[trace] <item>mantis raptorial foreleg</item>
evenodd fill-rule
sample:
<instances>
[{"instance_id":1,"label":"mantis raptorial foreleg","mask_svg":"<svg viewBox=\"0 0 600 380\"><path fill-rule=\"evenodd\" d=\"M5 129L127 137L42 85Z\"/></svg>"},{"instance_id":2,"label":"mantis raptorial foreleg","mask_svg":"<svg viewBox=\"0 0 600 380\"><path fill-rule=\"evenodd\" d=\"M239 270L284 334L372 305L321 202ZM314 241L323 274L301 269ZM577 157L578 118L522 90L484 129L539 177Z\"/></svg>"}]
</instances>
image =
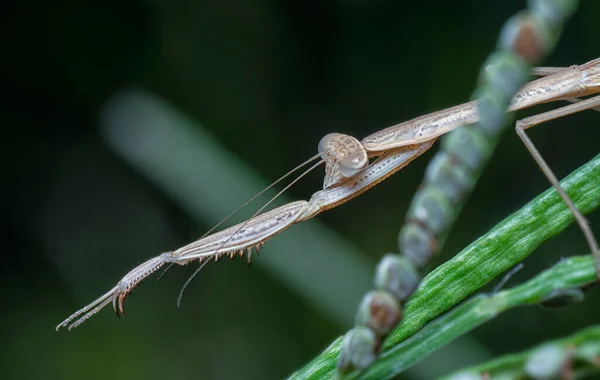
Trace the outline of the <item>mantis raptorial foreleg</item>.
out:
<instances>
[{"instance_id":1,"label":"mantis raptorial foreleg","mask_svg":"<svg viewBox=\"0 0 600 380\"><path fill-rule=\"evenodd\" d=\"M340 186L315 192L309 201L298 201L289 203L221 231L214 233L171 252L166 252L141 264L129 272L109 291L59 324L56 329L67 327L71 329L80 325L111 302L117 315L125 315L124 301L139 283L166 264L174 264L185 265L195 260L202 263L212 259L216 261L222 257L246 256L250 263L253 248L258 252L265 242L294 224L308 220L322 212L346 202L361 194L404 167L430 148L436 140L434 139L425 143L406 146L387 151L375 160L357 175ZM327 156L325 150L322 155Z\"/></svg>"},{"instance_id":2,"label":"mantis raptorial foreleg","mask_svg":"<svg viewBox=\"0 0 600 380\"><path fill-rule=\"evenodd\" d=\"M550 182L556 189L573 214L577 223L583 232L587 242L595 259L596 274L600 281L600 260L597 240L596 240L587 220L579 211L575 206L570 198L562 188L554 173L545 161L531 140L526 134L525 130L535 126L555 119L600 106L600 95L592 98L586 99L560 108L536 115L517 121L515 129L517 133L527 148Z\"/></svg>"}]
</instances>

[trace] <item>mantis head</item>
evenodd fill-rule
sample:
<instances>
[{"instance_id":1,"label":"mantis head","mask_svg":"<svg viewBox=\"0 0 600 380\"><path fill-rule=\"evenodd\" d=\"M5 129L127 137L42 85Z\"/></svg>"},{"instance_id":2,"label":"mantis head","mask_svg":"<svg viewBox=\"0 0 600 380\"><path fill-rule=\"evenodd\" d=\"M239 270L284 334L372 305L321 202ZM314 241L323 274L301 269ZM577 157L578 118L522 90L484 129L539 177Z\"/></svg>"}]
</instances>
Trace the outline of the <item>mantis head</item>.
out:
<instances>
[{"instance_id":1,"label":"mantis head","mask_svg":"<svg viewBox=\"0 0 600 380\"><path fill-rule=\"evenodd\" d=\"M319 153L326 163L326 170L323 188L327 189L339 186L346 182L349 179L354 177L366 169L369 163L368 156L366 151L358 140L352 136L336 133L331 133L323 137L319 143L318 147Z\"/></svg>"}]
</instances>

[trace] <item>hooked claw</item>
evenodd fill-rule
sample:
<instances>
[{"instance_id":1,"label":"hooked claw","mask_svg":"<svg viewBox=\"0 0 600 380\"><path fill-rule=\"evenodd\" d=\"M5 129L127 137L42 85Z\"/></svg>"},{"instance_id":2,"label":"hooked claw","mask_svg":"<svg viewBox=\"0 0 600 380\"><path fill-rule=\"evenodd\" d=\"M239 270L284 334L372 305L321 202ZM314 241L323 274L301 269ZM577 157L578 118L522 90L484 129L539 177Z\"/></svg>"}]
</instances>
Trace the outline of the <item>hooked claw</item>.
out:
<instances>
[{"instance_id":1,"label":"hooked claw","mask_svg":"<svg viewBox=\"0 0 600 380\"><path fill-rule=\"evenodd\" d=\"M125 298L127 298L127 293L122 291L120 295L119 293L119 308L117 311L117 306L115 301L117 300L117 296L116 293L113 297L113 308L117 314L117 317L121 318L121 315L125 317L128 315L126 314L125 313Z\"/></svg>"},{"instance_id":2,"label":"hooked claw","mask_svg":"<svg viewBox=\"0 0 600 380\"><path fill-rule=\"evenodd\" d=\"M126 317L126 314L124 310L124 302L128 293L126 291L122 290L112 295L112 300L113 308L115 312L117 317L119 318L122 316ZM118 306L117 303L117 299L118 301Z\"/></svg>"},{"instance_id":3,"label":"hooked claw","mask_svg":"<svg viewBox=\"0 0 600 380\"><path fill-rule=\"evenodd\" d=\"M129 288L128 290L127 288L115 294L114 294L112 298L113 308L116 313L117 317L121 317L122 316L126 317L126 314L124 308L124 302L127 297L127 296L133 289L134 288ZM118 300L118 308L117 305L117 298Z\"/></svg>"},{"instance_id":4,"label":"hooked claw","mask_svg":"<svg viewBox=\"0 0 600 380\"><path fill-rule=\"evenodd\" d=\"M168 262L174 262L173 255L169 252L162 254L147 261L135 268L124 276L115 287L85 307L76 312L56 326L56 330L66 327L70 330L78 326L102 309L112 301L113 307L118 317L126 315L124 309L124 302L128 294L142 281Z\"/></svg>"}]
</instances>

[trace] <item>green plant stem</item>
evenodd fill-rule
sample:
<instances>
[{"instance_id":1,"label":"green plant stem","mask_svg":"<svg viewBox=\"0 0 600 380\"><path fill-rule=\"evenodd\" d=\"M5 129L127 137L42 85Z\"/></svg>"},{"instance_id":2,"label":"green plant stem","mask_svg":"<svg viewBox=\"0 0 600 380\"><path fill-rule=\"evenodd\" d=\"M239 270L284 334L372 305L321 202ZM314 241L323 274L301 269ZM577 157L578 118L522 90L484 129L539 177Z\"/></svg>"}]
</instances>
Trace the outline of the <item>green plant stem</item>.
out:
<instances>
[{"instance_id":1,"label":"green plant stem","mask_svg":"<svg viewBox=\"0 0 600 380\"><path fill-rule=\"evenodd\" d=\"M427 325L413 336L388 351L362 374L355 374L354 378L369 379L377 379L388 378L411 366L426 356L475 328L492 319L502 312L518 306L538 303L543 297L554 290L584 286L596 281L592 255L580 257L574 257L564 261L523 284L514 288L491 295L478 295L455 308Z\"/></svg>"},{"instance_id":2,"label":"green plant stem","mask_svg":"<svg viewBox=\"0 0 600 380\"><path fill-rule=\"evenodd\" d=\"M429 274L423 281L406 306L403 322L397 329L393 331L384 343L383 350L389 350L417 332L428 323L457 304L507 270L522 261L542 243L565 229L573 220L573 216L552 187L500 223L453 258ZM569 175L561 184L581 212L588 213L600 205L600 155L596 155L592 160ZM297 372L291 378L313 378L334 377L336 370L335 365L339 352L341 339L340 337L318 356ZM390 368L390 373L397 373L407 367L402 366L395 370L396 366L382 358ZM427 354L423 351L419 357L413 359L414 364ZM372 368L379 368L379 360ZM368 373L376 369L369 369Z\"/></svg>"},{"instance_id":3,"label":"green plant stem","mask_svg":"<svg viewBox=\"0 0 600 380\"><path fill-rule=\"evenodd\" d=\"M513 354L508 354L479 365L467 368L443 378L448 380L459 374L467 373L472 374L480 374L485 373L493 377L498 377L513 378L525 376L525 366L527 362L536 351L546 346L552 346L559 347L565 350L572 348L574 349L573 355L577 359L583 359L588 361L587 365L579 366L575 367L576 372L587 372L593 370L597 372L600 368L589 361L597 361L600 353L600 325L596 325L584 329L567 337L546 342L541 345L529 350Z\"/></svg>"}]
</instances>

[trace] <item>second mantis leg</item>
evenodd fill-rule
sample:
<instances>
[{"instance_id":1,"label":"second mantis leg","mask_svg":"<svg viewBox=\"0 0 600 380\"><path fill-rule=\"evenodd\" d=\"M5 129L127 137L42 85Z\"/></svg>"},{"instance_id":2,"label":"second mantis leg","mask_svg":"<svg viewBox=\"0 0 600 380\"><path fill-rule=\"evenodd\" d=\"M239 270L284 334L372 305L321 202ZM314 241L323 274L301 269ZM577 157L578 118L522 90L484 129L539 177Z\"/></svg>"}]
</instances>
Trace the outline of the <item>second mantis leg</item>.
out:
<instances>
[{"instance_id":1,"label":"second mantis leg","mask_svg":"<svg viewBox=\"0 0 600 380\"><path fill-rule=\"evenodd\" d=\"M597 242L587 220L574 205L571 199L561 187L558 180L553 172L543 158L525 131L527 129L543 123L549 121L579 112L584 110L593 109L600 106L600 96L597 96L547 112L536 115L517 121L515 129L517 133L527 148L550 182L556 189L573 214L577 223L583 232L589 246L595 259L596 275L600 281L600 255Z\"/></svg>"}]
</instances>

